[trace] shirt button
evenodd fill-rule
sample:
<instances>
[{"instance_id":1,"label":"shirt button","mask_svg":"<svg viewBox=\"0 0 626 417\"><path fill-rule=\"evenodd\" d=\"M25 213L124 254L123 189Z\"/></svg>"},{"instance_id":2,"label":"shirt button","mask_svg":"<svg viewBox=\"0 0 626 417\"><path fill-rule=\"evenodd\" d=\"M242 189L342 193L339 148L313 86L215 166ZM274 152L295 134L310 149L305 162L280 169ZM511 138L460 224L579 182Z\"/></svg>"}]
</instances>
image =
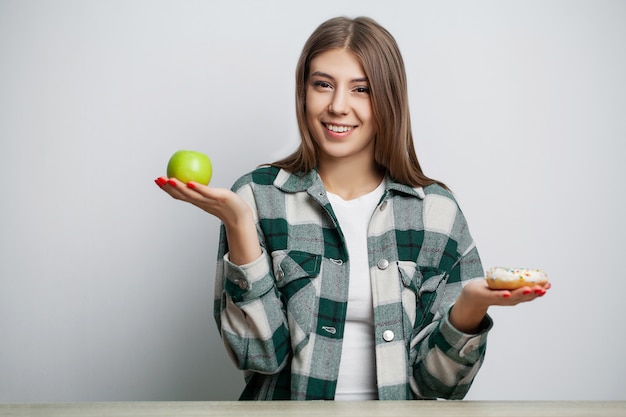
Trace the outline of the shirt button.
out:
<instances>
[{"instance_id":1,"label":"shirt button","mask_svg":"<svg viewBox=\"0 0 626 417\"><path fill-rule=\"evenodd\" d=\"M276 274L276 280L279 281L283 279L284 278L284 274L283 270L279 269Z\"/></svg>"},{"instance_id":2,"label":"shirt button","mask_svg":"<svg viewBox=\"0 0 626 417\"><path fill-rule=\"evenodd\" d=\"M239 280L237 283L239 287L243 290L249 289L248 288L248 282L245 280Z\"/></svg>"},{"instance_id":3,"label":"shirt button","mask_svg":"<svg viewBox=\"0 0 626 417\"><path fill-rule=\"evenodd\" d=\"M382 270L386 269L389 265L389 261L385 259L380 259L377 263L377 267Z\"/></svg>"},{"instance_id":4,"label":"shirt button","mask_svg":"<svg viewBox=\"0 0 626 417\"><path fill-rule=\"evenodd\" d=\"M459 356L463 358L467 355L468 355L479 347L480 341L476 339L469 341L465 346L460 352Z\"/></svg>"},{"instance_id":5,"label":"shirt button","mask_svg":"<svg viewBox=\"0 0 626 417\"><path fill-rule=\"evenodd\" d=\"M381 204L380 209L380 211L382 211L386 209L388 203L386 200Z\"/></svg>"},{"instance_id":6,"label":"shirt button","mask_svg":"<svg viewBox=\"0 0 626 417\"><path fill-rule=\"evenodd\" d=\"M395 336L393 331L389 330L387 330L383 332L382 336L385 341L389 342L393 340Z\"/></svg>"}]
</instances>

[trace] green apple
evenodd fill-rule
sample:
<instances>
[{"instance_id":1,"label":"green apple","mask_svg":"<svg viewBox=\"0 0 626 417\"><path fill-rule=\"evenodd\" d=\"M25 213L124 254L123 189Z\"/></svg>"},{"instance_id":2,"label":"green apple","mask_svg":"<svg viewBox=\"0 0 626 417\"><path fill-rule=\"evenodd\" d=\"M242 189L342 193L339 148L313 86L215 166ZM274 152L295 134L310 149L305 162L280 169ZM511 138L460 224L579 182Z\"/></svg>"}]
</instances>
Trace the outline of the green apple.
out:
<instances>
[{"instance_id":1,"label":"green apple","mask_svg":"<svg viewBox=\"0 0 626 417\"><path fill-rule=\"evenodd\" d=\"M188 150L179 150L173 154L168 163L167 168L167 176L170 178L174 177L184 183L191 181L206 185L210 182L212 175L212 166L211 161L208 156L200 152Z\"/></svg>"}]
</instances>

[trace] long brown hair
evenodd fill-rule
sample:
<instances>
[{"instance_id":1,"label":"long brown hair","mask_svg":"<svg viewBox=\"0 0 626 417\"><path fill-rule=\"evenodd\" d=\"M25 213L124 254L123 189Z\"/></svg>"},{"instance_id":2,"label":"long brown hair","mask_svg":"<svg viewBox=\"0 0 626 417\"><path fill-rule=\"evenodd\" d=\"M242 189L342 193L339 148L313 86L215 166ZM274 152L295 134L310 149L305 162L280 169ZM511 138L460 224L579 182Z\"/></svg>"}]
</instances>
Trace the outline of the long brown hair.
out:
<instances>
[{"instance_id":1,"label":"long brown hair","mask_svg":"<svg viewBox=\"0 0 626 417\"><path fill-rule=\"evenodd\" d=\"M301 142L296 151L287 157L271 164L292 172L309 172L317 166L317 149L307 124L305 104L310 62L318 55L332 49L342 48L351 52L361 64L369 81L371 102L374 118L377 128L375 139L375 160L395 181L414 187L437 183L445 187L443 183L430 178L423 173L415 152L411 128L406 76L404 63L395 39L389 32L372 19L365 17L359 17L352 19L345 17L337 17L322 23L311 35L304 46L296 68L296 110Z\"/></svg>"}]
</instances>

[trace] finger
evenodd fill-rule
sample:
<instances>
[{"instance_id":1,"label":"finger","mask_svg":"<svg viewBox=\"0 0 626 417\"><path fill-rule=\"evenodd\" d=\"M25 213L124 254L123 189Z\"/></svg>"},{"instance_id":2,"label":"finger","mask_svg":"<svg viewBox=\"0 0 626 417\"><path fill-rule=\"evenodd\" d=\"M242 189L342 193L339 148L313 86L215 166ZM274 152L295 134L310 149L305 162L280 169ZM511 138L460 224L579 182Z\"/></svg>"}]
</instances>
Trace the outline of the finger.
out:
<instances>
[{"instance_id":1,"label":"finger","mask_svg":"<svg viewBox=\"0 0 626 417\"><path fill-rule=\"evenodd\" d=\"M164 188L168 186L174 187L178 186L180 182L174 178L169 178L163 177L161 176L154 180L154 181L160 188Z\"/></svg>"},{"instance_id":2,"label":"finger","mask_svg":"<svg viewBox=\"0 0 626 417\"><path fill-rule=\"evenodd\" d=\"M528 295L543 296L549 288L549 285L548 287L540 285L534 285L536 286L528 287L524 287L524 291L523 293L524 295Z\"/></svg>"},{"instance_id":3,"label":"finger","mask_svg":"<svg viewBox=\"0 0 626 417\"><path fill-rule=\"evenodd\" d=\"M229 189L216 187L212 187L194 182L187 183L187 188L192 190L197 199L204 202L210 207L217 210L226 209L232 211L242 207L249 207L236 194Z\"/></svg>"},{"instance_id":4,"label":"finger","mask_svg":"<svg viewBox=\"0 0 626 417\"><path fill-rule=\"evenodd\" d=\"M225 190L219 189L221 188L212 187L192 181L191 181L186 184L186 187L196 192L202 196L212 200L219 199L223 195Z\"/></svg>"},{"instance_id":5,"label":"finger","mask_svg":"<svg viewBox=\"0 0 626 417\"><path fill-rule=\"evenodd\" d=\"M523 287L513 291L510 297L506 300L506 304L511 305L515 305L520 303L529 302L534 300L545 295L546 291L544 287L538 285L531 287Z\"/></svg>"},{"instance_id":6,"label":"finger","mask_svg":"<svg viewBox=\"0 0 626 417\"><path fill-rule=\"evenodd\" d=\"M155 180L155 182L161 189L169 194L173 197L177 197L176 189L177 189L179 185L176 181L175 179L169 179L165 177L160 177Z\"/></svg>"},{"instance_id":7,"label":"finger","mask_svg":"<svg viewBox=\"0 0 626 417\"><path fill-rule=\"evenodd\" d=\"M191 190L192 190L201 195L207 197L211 198L211 191L213 188L203 184L192 181L190 181L186 183L186 187Z\"/></svg>"},{"instance_id":8,"label":"finger","mask_svg":"<svg viewBox=\"0 0 626 417\"><path fill-rule=\"evenodd\" d=\"M165 182L161 179L157 179L158 183L156 184L164 184L160 187L172 197L179 200L190 202L196 198L197 198L197 194L194 193L194 191L185 186L185 184L175 178L164 178Z\"/></svg>"},{"instance_id":9,"label":"finger","mask_svg":"<svg viewBox=\"0 0 626 417\"><path fill-rule=\"evenodd\" d=\"M177 187L183 184L176 178L169 178L167 181L167 185L169 185L173 187Z\"/></svg>"},{"instance_id":10,"label":"finger","mask_svg":"<svg viewBox=\"0 0 626 417\"><path fill-rule=\"evenodd\" d=\"M206 210L209 207L214 206L219 195L219 189L213 187L192 181L185 184L181 182L178 184L185 189L186 200Z\"/></svg>"}]
</instances>

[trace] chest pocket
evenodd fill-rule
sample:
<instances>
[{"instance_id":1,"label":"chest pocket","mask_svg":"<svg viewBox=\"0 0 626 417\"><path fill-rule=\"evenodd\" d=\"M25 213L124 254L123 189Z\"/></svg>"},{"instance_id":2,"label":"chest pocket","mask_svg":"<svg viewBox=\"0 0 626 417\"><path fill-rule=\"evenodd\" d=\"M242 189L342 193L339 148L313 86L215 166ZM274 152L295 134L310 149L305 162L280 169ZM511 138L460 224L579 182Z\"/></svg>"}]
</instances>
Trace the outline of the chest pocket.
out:
<instances>
[{"instance_id":1,"label":"chest pocket","mask_svg":"<svg viewBox=\"0 0 626 417\"><path fill-rule=\"evenodd\" d=\"M293 352L298 352L307 340L312 331L317 311L317 291L314 279L320 275L322 256L301 251L281 251L272 252L273 269L276 285L283 301L291 334Z\"/></svg>"},{"instance_id":2,"label":"chest pocket","mask_svg":"<svg viewBox=\"0 0 626 417\"><path fill-rule=\"evenodd\" d=\"M405 312L408 319L407 327L411 327L413 333L417 332L432 321L437 314L443 300L443 294L447 277L446 272L433 267L418 267L415 262L405 261L399 261L398 265L403 287L402 301Z\"/></svg>"}]
</instances>

